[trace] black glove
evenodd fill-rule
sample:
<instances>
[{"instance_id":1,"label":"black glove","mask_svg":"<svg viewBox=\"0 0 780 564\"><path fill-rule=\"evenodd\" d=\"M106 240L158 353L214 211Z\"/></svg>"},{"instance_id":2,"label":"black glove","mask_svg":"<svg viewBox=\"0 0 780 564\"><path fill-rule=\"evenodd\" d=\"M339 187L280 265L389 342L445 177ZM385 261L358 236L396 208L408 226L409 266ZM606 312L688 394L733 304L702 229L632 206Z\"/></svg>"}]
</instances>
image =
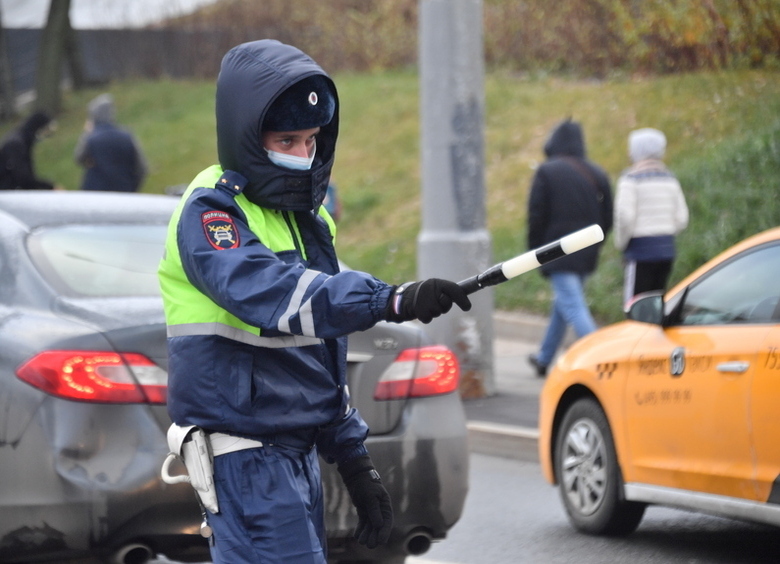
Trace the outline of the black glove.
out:
<instances>
[{"instance_id":1,"label":"black glove","mask_svg":"<svg viewBox=\"0 0 780 564\"><path fill-rule=\"evenodd\" d=\"M353 504L356 508L358 516L358 523L354 535L358 542L372 549L379 545L387 542L391 532L393 521L393 512L389 495L381 482L380 476L373 466L371 459L367 454L344 462L339 465L338 470L347 489Z\"/></svg>"},{"instance_id":2,"label":"black glove","mask_svg":"<svg viewBox=\"0 0 780 564\"><path fill-rule=\"evenodd\" d=\"M399 322L417 319L424 323L428 323L434 318L448 312L454 302L464 311L470 311L471 303L466 293L457 283L442 279L432 278L417 282L410 282L394 288L385 311L385 320Z\"/></svg>"}]
</instances>

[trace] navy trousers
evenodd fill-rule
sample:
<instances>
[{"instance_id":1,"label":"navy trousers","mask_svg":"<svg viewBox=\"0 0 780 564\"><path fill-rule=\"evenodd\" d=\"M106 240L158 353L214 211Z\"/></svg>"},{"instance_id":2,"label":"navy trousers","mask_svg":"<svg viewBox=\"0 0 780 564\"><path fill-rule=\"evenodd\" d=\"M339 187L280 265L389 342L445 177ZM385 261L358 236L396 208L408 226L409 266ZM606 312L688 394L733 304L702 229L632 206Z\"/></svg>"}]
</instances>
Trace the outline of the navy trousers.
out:
<instances>
[{"instance_id":1,"label":"navy trousers","mask_svg":"<svg viewBox=\"0 0 780 564\"><path fill-rule=\"evenodd\" d=\"M327 545L324 523L323 495L317 448L303 452L279 446L267 446L234 452L214 458L214 477L220 512L216 514L208 513L208 521L214 532L211 554L214 564L326 564Z\"/></svg>"}]
</instances>

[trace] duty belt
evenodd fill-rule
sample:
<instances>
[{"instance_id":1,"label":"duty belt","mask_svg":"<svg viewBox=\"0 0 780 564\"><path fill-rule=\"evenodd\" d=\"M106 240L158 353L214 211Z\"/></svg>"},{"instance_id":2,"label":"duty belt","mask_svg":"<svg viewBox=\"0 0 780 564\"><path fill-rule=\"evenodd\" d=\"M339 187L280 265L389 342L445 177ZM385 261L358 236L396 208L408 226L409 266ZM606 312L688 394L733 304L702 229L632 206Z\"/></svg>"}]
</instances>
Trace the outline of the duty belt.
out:
<instances>
[{"instance_id":1,"label":"duty belt","mask_svg":"<svg viewBox=\"0 0 780 564\"><path fill-rule=\"evenodd\" d=\"M247 449L268 446L276 446L302 452L308 452L313 448L317 435L316 431L303 431L291 433L281 433L274 435L254 438L241 437L218 432L212 432L208 434L211 445L212 453L214 457L229 453Z\"/></svg>"},{"instance_id":2,"label":"duty belt","mask_svg":"<svg viewBox=\"0 0 780 564\"><path fill-rule=\"evenodd\" d=\"M246 449L262 447L264 442L260 441L241 437L238 437L218 432L208 433L212 453L214 457Z\"/></svg>"}]
</instances>

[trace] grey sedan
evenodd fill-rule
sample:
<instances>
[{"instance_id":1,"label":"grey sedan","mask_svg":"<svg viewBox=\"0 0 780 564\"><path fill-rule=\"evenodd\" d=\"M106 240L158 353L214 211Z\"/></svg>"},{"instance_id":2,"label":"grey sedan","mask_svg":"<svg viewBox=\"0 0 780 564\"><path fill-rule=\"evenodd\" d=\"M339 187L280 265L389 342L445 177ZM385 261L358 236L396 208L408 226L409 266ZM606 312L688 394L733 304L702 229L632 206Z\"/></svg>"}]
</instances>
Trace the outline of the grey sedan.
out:
<instances>
[{"instance_id":1,"label":"grey sedan","mask_svg":"<svg viewBox=\"0 0 780 564\"><path fill-rule=\"evenodd\" d=\"M143 563L160 554L178 562L209 560L207 543L199 534L201 517L193 491L188 484L167 485L160 478L160 469L167 452L166 431L170 423L166 410L167 363L164 321L156 274L169 218L179 199L172 196L90 192L0 192L0 504L0 562L57 562L82 561ZM459 520L467 493L468 457L465 419L458 393L458 363L451 350L431 344L418 326L381 323L368 331L349 337L349 380L354 402L370 426L369 449L393 499L396 522L389 545L369 552L350 538L357 518L335 469L323 463L330 558L334 562L402 563L407 554L421 554Z\"/></svg>"}]
</instances>

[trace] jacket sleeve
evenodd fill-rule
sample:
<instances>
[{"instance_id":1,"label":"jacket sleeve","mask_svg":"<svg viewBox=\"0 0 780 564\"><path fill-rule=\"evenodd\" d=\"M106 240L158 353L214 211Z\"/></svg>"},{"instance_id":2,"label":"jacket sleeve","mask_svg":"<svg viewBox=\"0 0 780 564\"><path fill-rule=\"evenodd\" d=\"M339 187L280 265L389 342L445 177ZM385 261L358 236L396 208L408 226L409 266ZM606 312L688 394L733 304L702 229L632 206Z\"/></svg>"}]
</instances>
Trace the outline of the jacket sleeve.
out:
<instances>
[{"instance_id":1,"label":"jacket sleeve","mask_svg":"<svg viewBox=\"0 0 780 564\"><path fill-rule=\"evenodd\" d=\"M5 166L5 172L12 180L13 185L15 189L53 189L53 185L49 182L43 179L36 178L32 165L32 157L29 150L24 147L22 143L18 143L14 142L9 144L5 149L7 156Z\"/></svg>"},{"instance_id":2,"label":"jacket sleeve","mask_svg":"<svg viewBox=\"0 0 780 564\"><path fill-rule=\"evenodd\" d=\"M367 454L367 450L364 443L369 431L368 427L355 408L350 408L343 418L326 427L321 428L317 441L317 447L320 455L329 463L341 463L353 458Z\"/></svg>"},{"instance_id":3,"label":"jacket sleeve","mask_svg":"<svg viewBox=\"0 0 780 564\"><path fill-rule=\"evenodd\" d=\"M675 207L675 234L677 234L684 230L687 226L689 221L689 211L684 194L678 183L676 193L677 199L677 203Z\"/></svg>"},{"instance_id":4,"label":"jacket sleeve","mask_svg":"<svg viewBox=\"0 0 780 564\"><path fill-rule=\"evenodd\" d=\"M195 190L183 207L177 230L177 241L184 270L190 282L213 301L246 323L261 328L266 336L289 334L332 339L369 328L382 318L392 287L366 273L355 271L341 272L332 276L307 268L299 261L286 262L265 246L249 228L243 212L227 187ZM215 230L222 230L220 239L214 235Z\"/></svg>"},{"instance_id":5,"label":"jacket sleeve","mask_svg":"<svg viewBox=\"0 0 780 564\"><path fill-rule=\"evenodd\" d=\"M599 188L602 194L601 209L601 217L600 226L601 226L605 236L612 230L613 226L614 217L613 200L609 178L606 173L602 173L602 176Z\"/></svg>"},{"instance_id":6,"label":"jacket sleeve","mask_svg":"<svg viewBox=\"0 0 780 564\"><path fill-rule=\"evenodd\" d=\"M625 249L633 235L635 229L636 215L636 193L633 182L624 178L618 180L616 193L614 213L614 243L617 249L621 251Z\"/></svg>"},{"instance_id":7,"label":"jacket sleeve","mask_svg":"<svg viewBox=\"0 0 780 564\"><path fill-rule=\"evenodd\" d=\"M546 243L546 233L550 219L550 206L548 200L545 176L538 169L532 181L529 198L527 223L528 225L528 249L538 248Z\"/></svg>"},{"instance_id":8,"label":"jacket sleeve","mask_svg":"<svg viewBox=\"0 0 780 564\"><path fill-rule=\"evenodd\" d=\"M89 134L85 132L80 135L74 151L74 159L76 163L84 167L91 166L88 150L88 140Z\"/></svg>"}]
</instances>

